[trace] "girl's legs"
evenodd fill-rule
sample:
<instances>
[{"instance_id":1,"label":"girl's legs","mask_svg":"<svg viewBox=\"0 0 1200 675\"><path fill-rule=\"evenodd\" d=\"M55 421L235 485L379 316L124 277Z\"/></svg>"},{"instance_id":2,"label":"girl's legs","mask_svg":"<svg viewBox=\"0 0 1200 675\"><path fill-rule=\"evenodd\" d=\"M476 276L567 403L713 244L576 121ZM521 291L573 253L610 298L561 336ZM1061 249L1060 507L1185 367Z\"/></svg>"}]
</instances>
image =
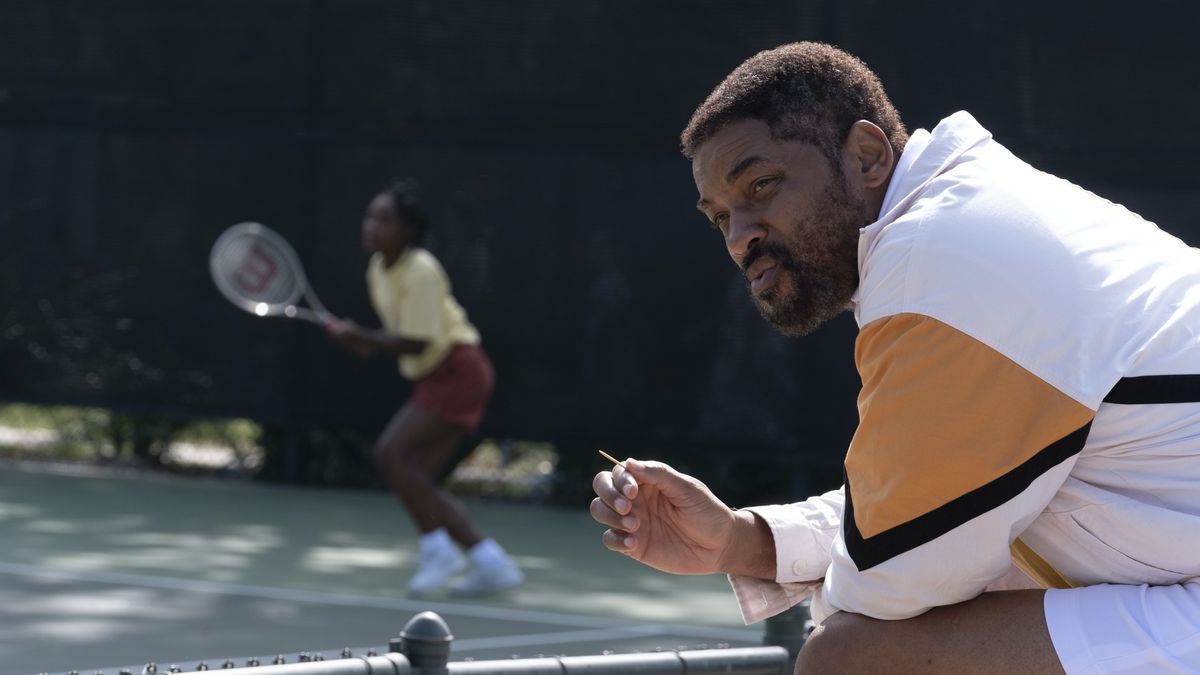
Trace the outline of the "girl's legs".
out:
<instances>
[{"instance_id":1,"label":"girl's legs","mask_svg":"<svg viewBox=\"0 0 1200 675\"><path fill-rule=\"evenodd\" d=\"M452 461L463 433L459 427L441 419L437 413L408 403L397 412L377 441L374 455L386 482L405 506L420 532L427 534L444 527L451 538L465 548L470 548L482 540L484 535L470 520L461 502L439 484L438 478L448 462Z\"/></svg>"},{"instance_id":2,"label":"girl's legs","mask_svg":"<svg viewBox=\"0 0 1200 675\"><path fill-rule=\"evenodd\" d=\"M470 519L462 503L440 484L440 478L453 460L463 435L461 428L442 419L437 413L409 402L393 417L376 443L375 457L387 483L405 506L421 534L421 564L409 585L413 593L426 593L445 586L450 579L466 568L466 561L452 542L467 550L473 568L466 577L450 587L452 593L475 595L497 592L520 584L524 576L501 547L481 531Z\"/></svg>"}]
</instances>

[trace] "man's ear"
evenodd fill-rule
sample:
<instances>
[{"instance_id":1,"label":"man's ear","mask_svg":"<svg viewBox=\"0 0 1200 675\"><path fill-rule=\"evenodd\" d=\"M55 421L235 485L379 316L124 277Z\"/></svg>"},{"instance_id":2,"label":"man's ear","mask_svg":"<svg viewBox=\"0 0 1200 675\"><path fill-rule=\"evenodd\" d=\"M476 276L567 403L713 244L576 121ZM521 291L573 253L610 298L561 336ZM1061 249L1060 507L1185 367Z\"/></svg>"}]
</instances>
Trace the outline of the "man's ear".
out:
<instances>
[{"instance_id":1,"label":"man's ear","mask_svg":"<svg viewBox=\"0 0 1200 675\"><path fill-rule=\"evenodd\" d=\"M847 168L856 171L864 188L871 189L887 185L895 160L894 153L885 133L877 125L865 120L859 120L853 124L849 132L845 146L846 157L852 162Z\"/></svg>"}]
</instances>

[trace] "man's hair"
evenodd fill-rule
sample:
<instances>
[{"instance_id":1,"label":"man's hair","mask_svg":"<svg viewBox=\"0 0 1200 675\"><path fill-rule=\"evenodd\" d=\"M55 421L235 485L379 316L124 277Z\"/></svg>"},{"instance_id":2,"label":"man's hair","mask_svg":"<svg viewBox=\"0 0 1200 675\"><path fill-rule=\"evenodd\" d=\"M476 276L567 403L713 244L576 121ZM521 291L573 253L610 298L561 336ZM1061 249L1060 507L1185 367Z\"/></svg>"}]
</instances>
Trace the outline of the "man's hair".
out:
<instances>
[{"instance_id":1,"label":"man's hair","mask_svg":"<svg viewBox=\"0 0 1200 675\"><path fill-rule=\"evenodd\" d=\"M418 199L418 189L416 183L411 180L396 180L380 192L387 194L392 198L398 219L407 225L413 233L413 241L418 244L423 242L429 228L429 219L427 214Z\"/></svg>"},{"instance_id":2,"label":"man's hair","mask_svg":"<svg viewBox=\"0 0 1200 675\"><path fill-rule=\"evenodd\" d=\"M769 126L773 137L782 140L798 140L813 144L837 167L839 154L852 125L859 120L868 120L883 129L897 157L905 146L908 136L900 117L875 74L859 59L830 45L812 42L797 42L761 52L744 62L724 79L696 110L681 135L682 153L692 160L700 146L728 124L748 119L762 120Z\"/></svg>"}]
</instances>

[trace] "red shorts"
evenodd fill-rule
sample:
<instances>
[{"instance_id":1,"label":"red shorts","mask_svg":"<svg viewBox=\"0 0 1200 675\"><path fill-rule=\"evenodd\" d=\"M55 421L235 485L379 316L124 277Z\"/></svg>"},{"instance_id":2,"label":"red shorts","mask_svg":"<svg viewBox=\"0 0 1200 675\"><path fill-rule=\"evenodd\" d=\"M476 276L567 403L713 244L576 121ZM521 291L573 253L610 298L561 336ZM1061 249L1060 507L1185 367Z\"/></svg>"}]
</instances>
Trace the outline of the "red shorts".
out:
<instances>
[{"instance_id":1,"label":"red shorts","mask_svg":"<svg viewBox=\"0 0 1200 675\"><path fill-rule=\"evenodd\" d=\"M410 402L422 408L433 411L445 420L460 427L468 434L474 434L480 423L493 390L495 378L492 364L480 346L454 345L440 363L428 374L415 381L415 387Z\"/></svg>"}]
</instances>

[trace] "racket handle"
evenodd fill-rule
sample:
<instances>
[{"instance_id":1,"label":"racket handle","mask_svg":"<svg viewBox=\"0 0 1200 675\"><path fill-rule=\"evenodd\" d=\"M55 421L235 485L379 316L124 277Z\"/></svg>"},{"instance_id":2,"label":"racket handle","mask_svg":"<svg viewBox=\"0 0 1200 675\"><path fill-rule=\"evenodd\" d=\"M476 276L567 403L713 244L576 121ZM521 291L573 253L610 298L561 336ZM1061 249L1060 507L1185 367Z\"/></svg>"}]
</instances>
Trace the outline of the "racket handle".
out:
<instances>
[{"instance_id":1,"label":"racket handle","mask_svg":"<svg viewBox=\"0 0 1200 675\"><path fill-rule=\"evenodd\" d=\"M333 317L327 313L319 313L308 308L291 305L284 309L283 315L288 318L294 318L304 320L319 326L324 327Z\"/></svg>"},{"instance_id":2,"label":"racket handle","mask_svg":"<svg viewBox=\"0 0 1200 675\"><path fill-rule=\"evenodd\" d=\"M310 305L312 306L318 316L330 318L334 318L332 314L325 307L311 287L308 287L305 292L305 297Z\"/></svg>"}]
</instances>

